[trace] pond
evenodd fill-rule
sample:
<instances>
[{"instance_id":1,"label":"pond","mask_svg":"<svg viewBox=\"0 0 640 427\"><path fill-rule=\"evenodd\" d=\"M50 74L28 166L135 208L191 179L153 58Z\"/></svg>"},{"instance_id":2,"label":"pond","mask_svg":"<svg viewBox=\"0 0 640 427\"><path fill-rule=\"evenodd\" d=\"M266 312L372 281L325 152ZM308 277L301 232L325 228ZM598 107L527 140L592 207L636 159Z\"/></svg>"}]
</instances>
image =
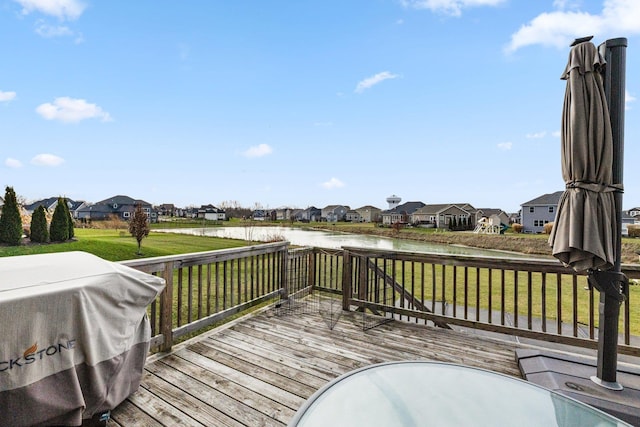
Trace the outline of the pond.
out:
<instances>
[{"instance_id":1,"label":"pond","mask_svg":"<svg viewBox=\"0 0 640 427\"><path fill-rule=\"evenodd\" d=\"M285 240L296 246L309 246L330 249L338 249L342 247L359 247L373 249L427 253L471 255L510 258L549 258L546 257L495 250L426 242L422 242L376 236L318 230L313 230L290 227L276 227L250 226L248 227L224 227L155 229L154 231L238 239L243 240L264 242L278 240Z\"/></svg>"}]
</instances>

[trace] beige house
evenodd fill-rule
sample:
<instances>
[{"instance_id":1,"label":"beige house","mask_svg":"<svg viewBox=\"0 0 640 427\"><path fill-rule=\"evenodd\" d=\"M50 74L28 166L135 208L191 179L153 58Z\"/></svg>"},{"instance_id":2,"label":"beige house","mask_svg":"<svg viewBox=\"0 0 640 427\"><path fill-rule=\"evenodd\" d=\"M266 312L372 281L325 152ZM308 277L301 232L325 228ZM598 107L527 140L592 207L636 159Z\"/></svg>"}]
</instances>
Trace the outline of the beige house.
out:
<instances>
[{"instance_id":1,"label":"beige house","mask_svg":"<svg viewBox=\"0 0 640 427\"><path fill-rule=\"evenodd\" d=\"M462 221L474 220L475 215L458 205L452 204L432 204L430 205L426 205L414 211L410 218L411 224L432 224L437 228L448 228L455 217L455 222L459 224ZM472 206L467 204L463 204L463 206Z\"/></svg>"},{"instance_id":2,"label":"beige house","mask_svg":"<svg viewBox=\"0 0 640 427\"><path fill-rule=\"evenodd\" d=\"M370 205L367 205L354 210L359 214L360 218L360 222L365 222L369 223L372 222L376 222L380 219L381 209L375 207Z\"/></svg>"}]
</instances>

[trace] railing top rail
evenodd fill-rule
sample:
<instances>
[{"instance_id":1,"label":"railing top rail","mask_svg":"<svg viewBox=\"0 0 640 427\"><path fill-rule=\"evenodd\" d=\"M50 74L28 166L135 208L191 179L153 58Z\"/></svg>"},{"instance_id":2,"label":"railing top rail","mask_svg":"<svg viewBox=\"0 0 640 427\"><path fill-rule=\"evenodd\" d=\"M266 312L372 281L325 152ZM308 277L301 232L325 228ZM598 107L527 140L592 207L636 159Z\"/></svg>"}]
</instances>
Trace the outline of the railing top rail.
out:
<instances>
[{"instance_id":1,"label":"railing top rail","mask_svg":"<svg viewBox=\"0 0 640 427\"><path fill-rule=\"evenodd\" d=\"M267 253L271 253L288 250L289 242L275 242L242 247L184 254L163 256L123 261L121 263L130 267L143 267L147 269L153 269L153 266L157 266L162 270L167 263L173 263L173 268L178 268L183 266L208 263L227 259L258 255Z\"/></svg>"},{"instance_id":2,"label":"railing top rail","mask_svg":"<svg viewBox=\"0 0 640 427\"><path fill-rule=\"evenodd\" d=\"M466 255L454 254L426 253L380 249L373 249L358 247L343 247L342 249L350 253L355 255L431 263L451 265L456 265L473 266L506 270L537 271L550 273L573 274L581 274L575 272L572 268L564 266L557 260L553 259L529 258L499 258L481 255ZM640 278L640 265L630 264L622 264L622 271L631 278Z\"/></svg>"}]
</instances>

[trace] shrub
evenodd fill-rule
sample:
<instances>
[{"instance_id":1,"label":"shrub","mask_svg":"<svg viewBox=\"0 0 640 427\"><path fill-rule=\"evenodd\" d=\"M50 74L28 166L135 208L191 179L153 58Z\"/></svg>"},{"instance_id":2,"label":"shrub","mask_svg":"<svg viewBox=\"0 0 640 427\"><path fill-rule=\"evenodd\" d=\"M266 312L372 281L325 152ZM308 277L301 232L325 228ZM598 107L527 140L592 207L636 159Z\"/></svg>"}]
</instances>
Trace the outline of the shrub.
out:
<instances>
[{"instance_id":1,"label":"shrub","mask_svg":"<svg viewBox=\"0 0 640 427\"><path fill-rule=\"evenodd\" d=\"M518 233L522 233L523 229L523 225L518 223L515 223L511 225L513 232Z\"/></svg>"},{"instance_id":2,"label":"shrub","mask_svg":"<svg viewBox=\"0 0 640 427\"><path fill-rule=\"evenodd\" d=\"M41 204L36 210L32 216L30 228L30 239L32 242L45 243L49 240L48 224L47 224L45 208Z\"/></svg>"},{"instance_id":3,"label":"shrub","mask_svg":"<svg viewBox=\"0 0 640 427\"><path fill-rule=\"evenodd\" d=\"M627 227L628 231L628 235L629 237L633 237L635 238L640 237L640 225L636 224L629 224Z\"/></svg>"},{"instance_id":4,"label":"shrub","mask_svg":"<svg viewBox=\"0 0 640 427\"><path fill-rule=\"evenodd\" d=\"M0 215L0 242L6 243L13 246L18 246L21 242L23 230L21 216L18 208L17 199L13 188L7 186L4 199L4 203Z\"/></svg>"}]
</instances>

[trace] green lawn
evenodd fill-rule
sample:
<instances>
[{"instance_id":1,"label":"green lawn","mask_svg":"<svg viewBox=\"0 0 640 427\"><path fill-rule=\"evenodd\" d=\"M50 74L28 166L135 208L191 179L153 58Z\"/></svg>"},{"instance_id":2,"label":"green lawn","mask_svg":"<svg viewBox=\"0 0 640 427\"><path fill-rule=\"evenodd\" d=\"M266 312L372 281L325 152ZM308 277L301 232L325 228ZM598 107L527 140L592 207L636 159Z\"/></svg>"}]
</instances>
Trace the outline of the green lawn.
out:
<instances>
[{"instance_id":1,"label":"green lawn","mask_svg":"<svg viewBox=\"0 0 640 427\"><path fill-rule=\"evenodd\" d=\"M40 244L16 246L0 246L0 257L10 256L73 251L81 251L88 252L110 261L120 261L132 259L197 252L245 246L250 244L246 241L203 236L182 235L171 233L162 233L151 231L148 237L143 239L141 249L142 255L137 255L137 241L126 230L102 229L88 229L76 228L74 241L52 244Z\"/></svg>"}]
</instances>

